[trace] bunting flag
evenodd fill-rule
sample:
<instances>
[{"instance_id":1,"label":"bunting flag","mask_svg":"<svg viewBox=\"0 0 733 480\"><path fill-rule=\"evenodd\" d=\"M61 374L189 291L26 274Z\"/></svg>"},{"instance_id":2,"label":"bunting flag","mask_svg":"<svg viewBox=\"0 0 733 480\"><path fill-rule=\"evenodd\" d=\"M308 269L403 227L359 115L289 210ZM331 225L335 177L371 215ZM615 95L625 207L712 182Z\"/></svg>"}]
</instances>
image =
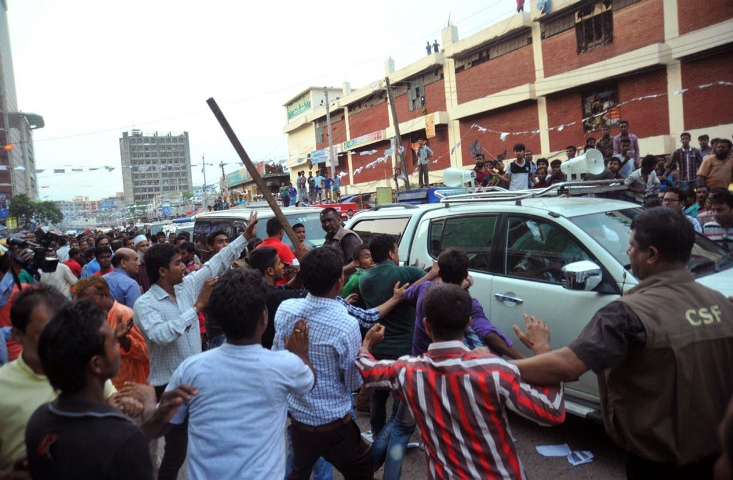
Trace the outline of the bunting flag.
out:
<instances>
[{"instance_id":1,"label":"bunting flag","mask_svg":"<svg viewBox=\"0 0 733 480\"><path fill-rule=\"evenodd\" d=\"M55 169L54 168L53 173L57 174L61 174L65 173L65 169Z\"/></svg>"},{"instance_id":2,"label":"bunting flag","mask_svg":"<svg viewBox=\"0 0 733 480\"><path fill-rule=\"evenodd\" d=\"M474 157L482 152L482 148L480 144L478 139L476 139L473 144L469 147L469 151L472 156L474 156Z\"/></svg>"},{"instance_id":3,"label":"bunting flag","mask_svg":"<svg viewBox=\"0 0 733 480\"><path fill-rule=\"evenodd\" d=\"M518 136L537 135L543 131L556 131L561 132L567 127L575 126L580 123L585 123L598 117L601 117L612 120L617 120L621 118L621 113L619 107L633 103L663 97L669 94L663 91L663 93L651 94L632 98L626 101L617 103L605 110L593 114L578 121L574 121L541 129L508 132L501 130L495 130L488 127L476 124L472 124L468 130L450 149L450 154L452 154L460 147L462 142L474 129L481 133L490 133L499 134L500 141L506 141L509 136ZM670 94L677 95L683 94L696 89L701 90L716 86L722 86L729 87L733 86L733 82L720 80L712 82L674 91ZM550 152L546 155L550 158L557 155L561 155L565 150L555 152ZM508 157L506 149L504 153L499 155L497 159L505 161ZM443 154L433 159L431 163L436 163L448 154ZM392 149L385 151L385 155L392 155ZM353 174L361 173L362 169L356 169Z\"/></svg>"}]
</instances>

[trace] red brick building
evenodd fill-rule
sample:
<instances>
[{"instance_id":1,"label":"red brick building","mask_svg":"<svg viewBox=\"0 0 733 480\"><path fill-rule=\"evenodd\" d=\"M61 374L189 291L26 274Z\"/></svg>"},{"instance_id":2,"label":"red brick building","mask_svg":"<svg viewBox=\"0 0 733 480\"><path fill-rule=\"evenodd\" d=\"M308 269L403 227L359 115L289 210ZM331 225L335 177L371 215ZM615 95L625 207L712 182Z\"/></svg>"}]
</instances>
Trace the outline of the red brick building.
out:
<instances>
[{"instance_id":1,"label":"red brick building","mask_svg":"<svg viewBox=\"0 0 733 480\"><path fill-rule=\"evenodd\" d=\"M389 60L386 68L412 183L416 183L411 143L426 137L435 154L430 166L432 182L441 182L444 167L467 167L473 164L471 149L477 141L488 158L506 152L511 156L513 143L522 142L538 157L561 158L567 145L583 146L588 135L600 138L602 124L610 125L612 136L619 132L615 125L621 118L630 121L630 131L639 137L641 154L668 154L678 147L680 133L689 131L695 145L698 134L729 138L733 129L733 3L729 0L552 0L552 11L520 13L461 40L455 26L443 30L443 49L397 71ZM393 186L394 155L389 155L394 129L384 80L352 92L347 84L331 103L333 143L337 148L342 182L350 192L374 190L376 186ZM291 171L306 170L307 151L328 148L325 109L320 105L290 119L284 129L289 141ZM305 92L315 98L317 89Z\"/></svg>"}]
</instances>

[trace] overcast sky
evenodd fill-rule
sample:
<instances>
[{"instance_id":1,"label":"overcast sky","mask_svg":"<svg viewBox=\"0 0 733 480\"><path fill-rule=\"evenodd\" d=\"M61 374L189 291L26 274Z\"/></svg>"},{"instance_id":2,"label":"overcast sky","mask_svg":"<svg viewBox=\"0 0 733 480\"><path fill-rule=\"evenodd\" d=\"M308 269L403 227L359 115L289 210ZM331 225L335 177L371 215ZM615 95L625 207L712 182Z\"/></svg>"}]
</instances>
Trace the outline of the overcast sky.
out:
<instances>
[{"instance_id":1,"label":"overcast sky","mask_svg":"<svg viewBox=\"0 0 733 480\"><path fill-rule=\"evenodd\" d=\"M310 85L339 87L348 80L354 90L384 77L384 63L391 55L398 70L425 55L425 41L441 40L440 33L450 19L462 39L513 14L516 0L391 1L379 0L363 3L328 0L316 2L283 2L159 0L116 2L93 0L10 0L8 13L19 110L43 115L46 127L33 133L38 169L102 166L116 166L114 171L54 174L49 171L38 174L39 197L60 200L82 194L96 200L122 191L118 140L122 132L136 128L148 132L189 132L192 163L201 163L202 154L215 166L206 168L209 183L221 173L218 164L223 161L227 173L239 168L239 159L206 104L207 99L214 96L253 161L279 159L287 156L287 141L282 129L285 123L284 102ZM195 186L204 183L200 167L192 167Z\"/></svg>"}]
</instances>

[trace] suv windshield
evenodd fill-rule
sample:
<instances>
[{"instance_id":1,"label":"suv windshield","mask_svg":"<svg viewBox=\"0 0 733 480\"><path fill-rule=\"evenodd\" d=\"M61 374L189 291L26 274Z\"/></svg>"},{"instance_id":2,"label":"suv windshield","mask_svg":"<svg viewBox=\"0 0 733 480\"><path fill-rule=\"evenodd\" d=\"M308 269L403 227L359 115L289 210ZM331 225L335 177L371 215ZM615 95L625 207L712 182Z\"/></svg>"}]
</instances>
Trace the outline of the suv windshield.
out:
<instances>
[{"instance_id":1,"label":"suv windshield","mask_svg":"<svg viewBox=\"0 0 733 480\"><path fill-rule=\"evenodd\" d=\"M622 265L629 269L629 259L627 252L631 221L643 210L636 208L586 215L572 218L570 220L598 242L604 248ZM688 267L694 273L697 278L733 267L733 261L726 251L713 242L701 235L697 234Z\"/></svg>"}]
</instances>

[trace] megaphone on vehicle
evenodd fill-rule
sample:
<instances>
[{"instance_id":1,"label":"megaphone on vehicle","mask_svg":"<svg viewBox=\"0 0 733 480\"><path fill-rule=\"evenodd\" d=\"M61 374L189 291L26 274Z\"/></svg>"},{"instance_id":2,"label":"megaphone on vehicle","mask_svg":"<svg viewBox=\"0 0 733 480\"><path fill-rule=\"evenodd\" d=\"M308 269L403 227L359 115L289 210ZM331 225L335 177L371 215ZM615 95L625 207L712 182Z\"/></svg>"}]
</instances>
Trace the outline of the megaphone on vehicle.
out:
<instances>
[{"instance_id":1,"label":"megaphone on vehicle","mask_svg":"<svg viewBox=\"0 0 733 480\"><path fill-rule=\"evenodd\" d=\"M588 173L598 175L605 169L602 153L596 149L589 149L585 154L566 161L561 164L561 171L568 176L584 174Z\"/></svg>"},{"instance_id":2,"label":"megaphone on vehicle","mask_svg":"<svg viewBox=\"0 0 733 480\"><path fill-rule=\"evenodd\" d=\"M458 168L446 168L444 171L444 177L443 182L446 187L453 188L463 187L468 183L472 184L476 177L476 172L473 170L465 170Z\"/></svg>"}]
</instances>

